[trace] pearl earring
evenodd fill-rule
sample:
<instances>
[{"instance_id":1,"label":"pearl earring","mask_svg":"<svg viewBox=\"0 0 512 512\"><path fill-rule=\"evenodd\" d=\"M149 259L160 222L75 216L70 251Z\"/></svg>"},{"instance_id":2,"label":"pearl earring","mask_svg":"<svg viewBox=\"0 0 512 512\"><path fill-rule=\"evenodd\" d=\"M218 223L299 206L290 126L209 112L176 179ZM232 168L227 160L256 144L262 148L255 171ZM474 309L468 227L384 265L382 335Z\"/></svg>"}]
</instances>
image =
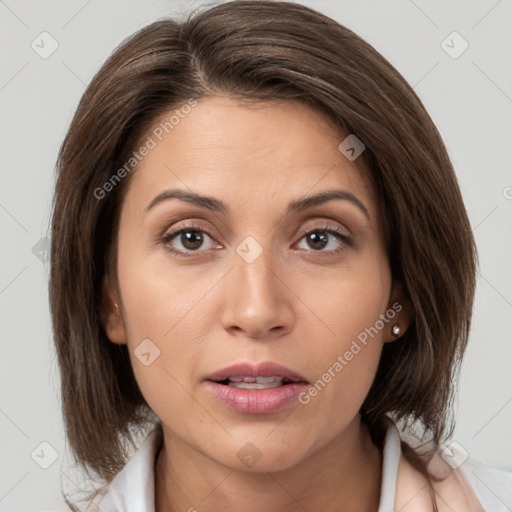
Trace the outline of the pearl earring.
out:
<instances>
[{"instance_id":1,"label":"pearl earring","mask_svg":"<svg viewBox=\"0 0 512 512\"><path fill-rule=\"evenodd\" d=\"M400 335L401 330L398 324L394 324L392 328L392 334L396 337Z\"/></svg>"}]
</instances>

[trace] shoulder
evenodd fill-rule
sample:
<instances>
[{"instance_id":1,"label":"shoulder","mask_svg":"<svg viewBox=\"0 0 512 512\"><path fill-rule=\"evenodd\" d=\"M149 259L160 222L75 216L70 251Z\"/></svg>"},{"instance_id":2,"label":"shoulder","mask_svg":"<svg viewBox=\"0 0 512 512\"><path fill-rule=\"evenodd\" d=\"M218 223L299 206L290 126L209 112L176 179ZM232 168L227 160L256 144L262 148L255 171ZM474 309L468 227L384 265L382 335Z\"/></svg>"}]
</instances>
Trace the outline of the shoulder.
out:
<instances>
[{"instance_id":1,"label":"shoulder","mask_svg":"<svg viewBox=\"0 0 512 512\"><path fill-rule=\"evenodd\" d=\"M510 512L512 509L512 472L496 468L485 464L471 458L469 458L458 468L463 472L466 479L471 486L474 492L486 510L490 510L498 512Z\"/></svg>"},{"instance_id":2,"label":"shoulder","mask_svg":"<svg viewBox=\"0 0 512 512\"><path fill-rule=\"evenodd\" d=\"M465 453L457 452L457 443L449 444L443 452L443 457L438 451L429 462L427 468L433 478L429 480L412 466L401 453L398 473L396 499L396 509L402 512L432 512L434 499L439 512L480 512L484 511L501 512L509 512L512 508L512 473L507 471L489 466L471 458Z\"/></svg>"},{"instance_id":3,"label":"shoulder","mask_svg":"<svg viewBox=\"0 0 512 512\"><path fill-rule=\"evenodd\" d=\"M162 430L157 427L150 432L136 452L121 471L115 477L102 494L96 507L103 512L154 512L154 466L162 441Z\"/></svg>"}]
</instances>

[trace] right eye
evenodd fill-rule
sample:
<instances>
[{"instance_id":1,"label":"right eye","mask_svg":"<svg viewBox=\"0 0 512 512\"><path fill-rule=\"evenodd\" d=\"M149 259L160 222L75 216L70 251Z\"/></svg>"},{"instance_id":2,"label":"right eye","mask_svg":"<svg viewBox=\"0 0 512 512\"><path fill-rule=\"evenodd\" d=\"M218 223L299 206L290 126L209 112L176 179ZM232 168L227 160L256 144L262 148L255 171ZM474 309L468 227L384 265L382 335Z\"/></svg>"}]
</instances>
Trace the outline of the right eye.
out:
<instances>
[{"instance_id":1,"label":"right eye","mask_svg":"<svg viewBox=\"0 0 512 512\"><path fill-rule=\"evenodd\" d=\"M173 232L164 234L160 241L165 248L174 254L185 257L192 255L186 253L193 253L204 252L199 250L204 244L205 240L205 236L214 242L212 238L205 230L205 226L188 226L171 231Z\"/></svg>"}]
</instances>

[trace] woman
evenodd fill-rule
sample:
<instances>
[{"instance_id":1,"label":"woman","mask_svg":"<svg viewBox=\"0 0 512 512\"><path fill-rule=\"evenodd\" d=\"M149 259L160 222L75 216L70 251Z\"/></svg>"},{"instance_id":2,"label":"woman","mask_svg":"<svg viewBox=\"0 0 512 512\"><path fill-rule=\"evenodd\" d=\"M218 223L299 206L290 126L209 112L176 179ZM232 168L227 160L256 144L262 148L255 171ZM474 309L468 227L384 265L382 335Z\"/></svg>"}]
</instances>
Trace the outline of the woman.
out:
<instances>
[{"instance_id":1,"label":"woman","mask_svg":"<svg viewBox=\"0 0 512 512\"><path fill-rule=\"evenodd\" d=\"M508 510L512 475L473 461L460 445L446 443L453 430L451 411L455 379L468 339L475 284L476 247L454 172L438 131L413 90L382 56L347 28L308 8L290 2L232 1L192 15L183 23L168 19L151 24L125 41L100 69L84 95L59 154L52 232L51 265L51 309L62 380L63 411L68 439L77 461L104 484L93 498L102 511L249 510L262 511L329 510L388 511Z\"/></svg>"}]
</instances>

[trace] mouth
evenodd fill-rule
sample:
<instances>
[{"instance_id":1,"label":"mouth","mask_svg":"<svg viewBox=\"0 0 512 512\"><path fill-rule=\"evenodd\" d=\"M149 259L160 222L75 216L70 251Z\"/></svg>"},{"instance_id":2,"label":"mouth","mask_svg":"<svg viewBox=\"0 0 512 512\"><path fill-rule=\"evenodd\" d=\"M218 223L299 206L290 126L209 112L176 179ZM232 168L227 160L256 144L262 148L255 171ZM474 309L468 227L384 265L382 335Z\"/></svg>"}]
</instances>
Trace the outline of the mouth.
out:
<instances>
[{"instance_id":1,"label":"mouth","mask_svg":"<svg viewBox=\"0 0 512 512\"><path fill-rule=\"evenodd\" d=\"M205 380L240 389L266 389L284 386L297 383L309 384L306 378L298 373L286 367L276 363L270 362L266 362L255 364L242 362L232 365L207 376Z\"/></svg>"},{"instance_id":2,"label":"mouth","mask_svg":"<svg viewBox=\"0 0 512 512\"><path fill-rule=\"evenodd\" d=\"M298 395L306 389L309 383L305 377L281 365L270 362L265 362L260 364L242 363L233 365L208 376L205 380L208 389L219 401L230 409L238 413L261 414L271 414L281 412L297 399Z\"/></svg>"},{"instance_id":3,"label":"mouth","mask_svg":"<svg viewBox=\"0 0 512 512\"><path fill-rule=\"evenodd\" d=\"M259 377L241 376L233 376L223 380L213 381L219 384L240 389L254 390L261 389L269 389L288 385L299 382L303 382L306 383L306 381L296 380L292 380L285 377L275 376L265 377L257 376Z\"/></svg>"}]
</instances>

